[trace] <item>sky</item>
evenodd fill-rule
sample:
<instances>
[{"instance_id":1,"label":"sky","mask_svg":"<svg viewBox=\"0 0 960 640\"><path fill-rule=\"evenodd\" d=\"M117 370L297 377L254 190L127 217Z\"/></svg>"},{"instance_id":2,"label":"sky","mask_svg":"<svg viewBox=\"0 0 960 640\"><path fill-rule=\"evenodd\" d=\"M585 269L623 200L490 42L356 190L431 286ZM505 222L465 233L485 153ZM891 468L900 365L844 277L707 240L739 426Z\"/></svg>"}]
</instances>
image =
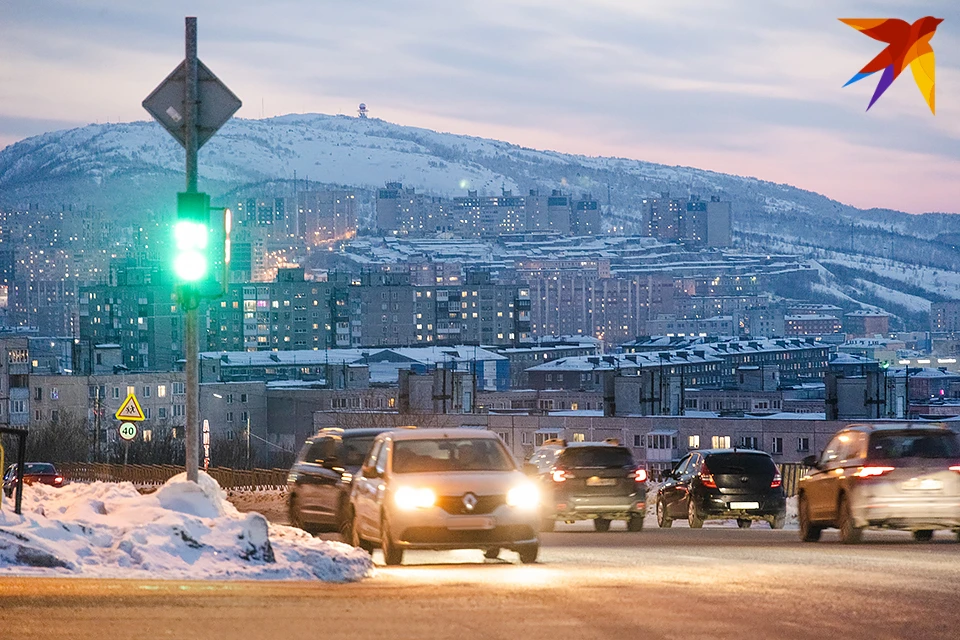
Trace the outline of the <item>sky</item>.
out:
<instances>
[{"instance_id":1,"label":"sky","mask_svg":"<svg viewBox=\"0 0 960 640\"><path fill-rule=\"evenodd\" d=\"M183 57L183 17L198 17L199 57L245 102L237 116L255 118L305 112L355 114L359 102L367 103L372 116L399 124L498 139L528 147L597 156L617 156L749 176L809 189L861 208L883 207L912 212L960 212L960 3L955 0L890 1L764 0L355 0L141 2L130 0L0 0L0 147L43 132L88 124L149 119L140 103ZM932 116L908 69L867 113L879 74L843 89L843 84L886 46L839 22L838 18L899 18L911 22L927 14L944 19L931 43L936 53L937 114Z\"/></svg>"}]
</instances>

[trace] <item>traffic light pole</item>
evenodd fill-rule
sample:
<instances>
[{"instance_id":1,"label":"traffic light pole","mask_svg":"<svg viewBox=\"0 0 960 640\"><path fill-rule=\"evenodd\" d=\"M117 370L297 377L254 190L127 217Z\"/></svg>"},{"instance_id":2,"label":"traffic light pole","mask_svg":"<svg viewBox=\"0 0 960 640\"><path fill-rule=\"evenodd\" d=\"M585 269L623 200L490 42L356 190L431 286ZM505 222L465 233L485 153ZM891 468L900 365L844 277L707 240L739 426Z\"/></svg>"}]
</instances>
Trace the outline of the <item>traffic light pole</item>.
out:
<instances>
[{"instance_id":1,"label":"traffic light pole","mask_svg":"<svg viewBox=\"0 0 960 640\"><path fill-rule=\"evenodd\" d=\"M198 312L195 304L189 304L185 310L185 329L184 333L185 345L186 403L185 410L186 416L185 451L187 480L194 482L198 482L200 433L199 429ZM198 190L198 93L197 17L185 17L185 64L186 68L184 129L186 156L186 192L195 194ZM180 286L189 287L193 284L184 284ZM184 296L185 300L193 296Z\"/></svg>"}]
</instances>

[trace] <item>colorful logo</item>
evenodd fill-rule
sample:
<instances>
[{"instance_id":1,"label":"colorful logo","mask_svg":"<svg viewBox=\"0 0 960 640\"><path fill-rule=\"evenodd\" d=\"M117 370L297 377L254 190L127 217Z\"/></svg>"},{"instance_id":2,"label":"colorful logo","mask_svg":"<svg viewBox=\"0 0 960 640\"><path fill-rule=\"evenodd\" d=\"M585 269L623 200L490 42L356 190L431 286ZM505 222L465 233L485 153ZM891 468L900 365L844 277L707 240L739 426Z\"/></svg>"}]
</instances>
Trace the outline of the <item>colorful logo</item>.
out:
<instances>
[{"instance_id":1,"label":"colorful logo","mask_svg":"<svg viewBox=\"0 0 960 640\"><path fill-rule=\"evenodd\" d=\"M915 82L931 110L935 115L935 56L930 41L943 19L927 16L911 24L899 19L839 19L844 23L881 42L887 43L887 47L865 66L843 86L847 86L879 71L883 73L867 109L868 111L906 67L910 66Z\"/></svg>"}]
</instances>

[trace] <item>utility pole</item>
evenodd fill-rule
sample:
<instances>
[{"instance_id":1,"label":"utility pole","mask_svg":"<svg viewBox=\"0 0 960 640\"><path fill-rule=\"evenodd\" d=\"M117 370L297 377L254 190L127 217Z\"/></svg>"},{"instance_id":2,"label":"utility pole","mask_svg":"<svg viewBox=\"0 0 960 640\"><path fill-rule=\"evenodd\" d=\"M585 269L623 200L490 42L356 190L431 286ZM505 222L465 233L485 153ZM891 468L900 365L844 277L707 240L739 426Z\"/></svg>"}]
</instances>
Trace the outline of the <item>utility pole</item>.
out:
<instances>
[{"instance_id":1,"label":"utility pole","mask_svg":"<svg viewBox=\"0 0 960 640\"><path fill-rule=\"evenodd\" d=\"M198 482L200 431L199 433L198 336L198 311L195 304L185 310L186 406L186 472L188 481ZM197 17L185 17L185 99L184 128L186 159L186 193L197 193L198 179L198 132L197 128L198 86Z\"/></svg>"},{"instance_id":2,"label":"utility pole","mask_svg":"<svg viewBox=\"0 0 960 640\"><path fill-rule=\"evenodd\" d=\"M199 61L197 54L197 18L185 17L185 59L143 102L144 107L185 149L186 191L177 194L177 218L174 235L177 252L172 266L179 282L177 292L184 319L186 394L186 471L188 480L196 482L198 478L200 443L199 398L199 352L198 307L201 298L220 298L226 285L226 276L221 284L211 279L208 267L210 222L209 196L198 191L198 150L243 104L212 72ZM229 260L229 236L230 214L227 209L224 213L224 266Z\"/></svg>"}]
</instances>

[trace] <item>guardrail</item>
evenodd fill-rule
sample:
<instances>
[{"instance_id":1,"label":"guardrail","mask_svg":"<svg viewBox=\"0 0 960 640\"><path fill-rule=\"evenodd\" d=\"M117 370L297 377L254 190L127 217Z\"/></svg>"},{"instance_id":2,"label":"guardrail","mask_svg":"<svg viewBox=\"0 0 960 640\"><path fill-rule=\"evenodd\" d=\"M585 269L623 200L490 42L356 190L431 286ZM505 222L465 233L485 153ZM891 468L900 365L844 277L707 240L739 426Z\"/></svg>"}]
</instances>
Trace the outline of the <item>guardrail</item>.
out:
<instances>
[{"instance_id":1,"label":"guardrail","mask_svg":"<svg viewBox=\"0 0 960 640\"><path fill-rule=\"evenodd\" d=\"M185 470L182 466L170 465L158 465L91 463L64 463L57 466L69 482L121 482L128 481L140 487L158 486ZM288 473L288 469L236 469L221 467L213 467L205 471L225 489L273 489L285 487Z\"/></svg>"},{"instance_id":2,"label":"guardrail","mask_svg":"<svg viewBox=\"0 0 960 640\"><path fill-rule=\"evenodd\" d=\"M809 467L799 463L785 463L779 465L781 473L784 491L787 497L795 496L798 492L798 485L799 481L807 472Z\"/></svg>"}]
</instances>

